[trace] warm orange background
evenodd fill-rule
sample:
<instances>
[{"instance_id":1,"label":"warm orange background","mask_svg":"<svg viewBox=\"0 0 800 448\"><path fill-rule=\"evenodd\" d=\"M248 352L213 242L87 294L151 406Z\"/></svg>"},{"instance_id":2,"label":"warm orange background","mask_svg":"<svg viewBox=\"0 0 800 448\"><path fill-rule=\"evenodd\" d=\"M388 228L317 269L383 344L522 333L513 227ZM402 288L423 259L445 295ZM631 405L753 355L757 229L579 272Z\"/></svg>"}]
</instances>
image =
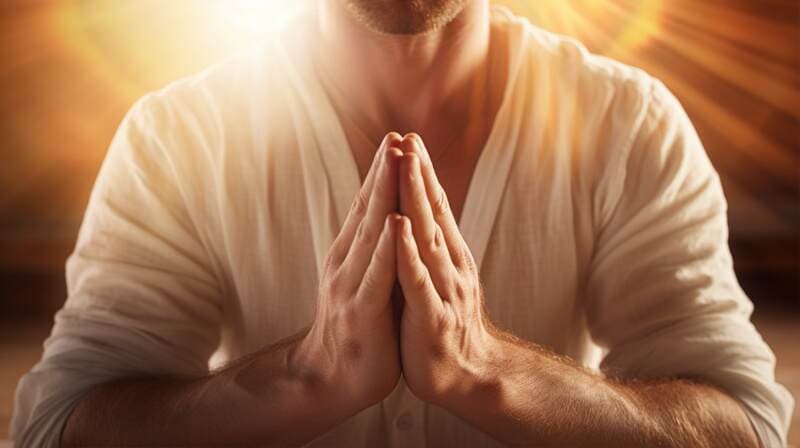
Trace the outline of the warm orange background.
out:
<instances>
[{"instance_id":1,"label":"warm orange background","mask_svg":"<svg viewBox=\"0 0 800 448\"><path fill-rule=\"evenodd\" d=\"M2 0L0 7L0 229L0 270L59 270L74 238L90 189L108 143L123 113L139 95L208 65L259 34L224 10L238 8L248 20L274 16L269 10L292 2L245 0ZM799 161L800 76L800 13L795 0L536 0L501 1L545 28L577 36L593 50L641 67L665 81L685 105L696 124L729 194L732 233L743 252L740 262L758 268L793 269L798 259L800 226Z\"/></svg>"},{"instance_id":2,"label":"warm orange background","mask_svg":"<svg viewBox=\"0 0 800 448\"><path fill-rule=\"evenodd\" d=\"M267 33L282 9L304 0L0 0L0 338L28 337L29 345L0 341L0 346L16 364L9 374L0 370L1 427L7 421L11 386L38 355L39 342L49 326L53 310L64 301L63 263L71 248L93 182L107 146L123 114L140 95L204 67ZM729 198L732 246L740 279L759 309L774 308L782 315L796 316L800 309L800 31L800 1L791 0L498 0L545 28L578 37L592 50L643 68L664 81L674 91L689 112L721 177ZM800 385L800 357L796 351L787 351L778 356L791 367L779 373L785 381ZM21 316L39 324L29 336L12 334L18 326Z\"/></svg>"}]
</instances>

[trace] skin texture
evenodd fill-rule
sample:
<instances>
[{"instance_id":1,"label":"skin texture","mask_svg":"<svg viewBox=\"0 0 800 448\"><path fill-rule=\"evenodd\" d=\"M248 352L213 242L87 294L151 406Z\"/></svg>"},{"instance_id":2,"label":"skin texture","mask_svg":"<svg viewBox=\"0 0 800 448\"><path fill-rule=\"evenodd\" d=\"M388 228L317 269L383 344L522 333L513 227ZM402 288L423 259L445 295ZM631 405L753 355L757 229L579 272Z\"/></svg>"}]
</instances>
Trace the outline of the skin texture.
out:
<instances>
[{"instance_id":1,"label":"skin texture","mask_svg":"<svg viewBox=\"0 0 800 448\"><path fill-rule=\"evenodd\" d=\"M161 378L129 379L98 387L80 402L69 419L63 435L64 446L147 445L303 445L388 395L402 374L413 393L507 444L525 446L757 447L758 441L740 405L718 388L682 379L635 381L608 378L495 328L482 308L483 297L477 268L456 224L471 175L502 98L503 86L492 71L489 13L487 0L468 0L448 23L442 5L456 8L460 1L401 2L318 0L317 61L330 76L329 90L344 92L336 109L353 120L346 130L364 184L328 256L320 284L317 313L309 329L197 380ZM404 35L388 34L392 26L408 30L422 22L428 29L424 34ZM426 136L426 145L418 135L388 134L377 149L374 143L389 129L414 130ZM403 294L402 308L393 309L391 295L397 281ZM385 26L385 10L402 15L398 25ZM365 71L362 61L382 61ZM353 127L369 137L357 140ZM418 19L437 11L438 19Z\"/></svg>"}]
</instances>

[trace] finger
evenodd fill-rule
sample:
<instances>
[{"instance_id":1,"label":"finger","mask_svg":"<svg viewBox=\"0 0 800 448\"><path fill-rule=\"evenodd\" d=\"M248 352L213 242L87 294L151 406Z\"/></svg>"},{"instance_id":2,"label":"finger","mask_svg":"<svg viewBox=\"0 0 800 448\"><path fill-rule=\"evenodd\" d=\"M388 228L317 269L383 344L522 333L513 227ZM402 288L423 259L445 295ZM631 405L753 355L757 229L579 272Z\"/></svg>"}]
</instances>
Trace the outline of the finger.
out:
<instances>
[{"instance_id":1,"label":"finger","mask_svg":"<svg viewBox=\"0 0 800 448\"><path fill-rule=\"evenodd\" d=\"M417 243L414 239L411 221L407 217L403 217L399 225L397 241L397 271L398 279L402 289L407 312L420 316L435 316L443 311L443 303L436 291L428 270L419 255Z\"/></svg>"},{"instance_id":2,"label":"finger","mask_svg":"<svg viewBox=\"0 0 800 448\"><path fill-rule=\"evenodd\" d=\"M470 264L471 254L467 245L459 229L457 221L452 211L445 190L440 184L429 154L421 137L415 133L411 133L404 136L400 146L404 153L413 153L418 155L426 192L432 211L434 219L442 230L450 255L452 263L461 270Z\"/></svg>"},{"instance_id":3,"label":"finger","mask_svg":"<svg viewBox=\"0 0 800 448\"><path fill-rule=\"evenodd\" d=\"M411 219L416 241L424 246L435 244L436 224L426 191L420 168L420 157L413 153L405 153L400 164L400 212ZM423 252L423 261L426 256Z\"/></svg>"},{"instance_id":4,"label":"finger","mask_svg":"<svg viewBox=\"0 0 800 448\"><path fill-rule=\"evenodd\" d=\"M378 242L357 293L356 300L364 307L370 307L377 310L384 308L390 304L392 290L396 280L396 236L401 217L394 213L387 216Z\"/></svg>"},{"instance_id":5,"label":"finger","mask_svg":"<svg viewBox=\"0 0 800 448\"><path fill-rule=\"evenodd\" d=\"M353 202L340 232L333 244L330 250L330 257L332 262L337 266L341 264L345 257L350 247L357 228L365 215L367 210L370 196L374 185L375 177L385 152L391 147L398 148L402 139L397 132L390 132L385 136L374 157L371 166L361 187Z\"/></svg>"},{"instance_id":6,"label":"finger","mask_svg":"<svg viewBox=\"0 0 800 448\"><path fill-rule=\"evenodd\" d=\"M342 264L346 276L360 283L369 264L371 256L374 251L387 215L397 211L397 176L399 161L402 157L402 152L396 148L388 148L385 152L376 176L365 215L356 230L352 243Z\"/></svg>"},{"instance_id":7,"label":"finger","mask_svg":"<svg viewBox=\"0 0 800 448\"><path fill-rule=\"evenodd\" d=\"M443 298L449 298L453 280L456 276L457 272L451 260L442 230L436 222L427 196L421 171L419 157L413 153L408 153L403 156L400 168L400 211L411 220L414 238L417 243L422 262L427 266L439 295Z\"/></svg>"}]
</instances>

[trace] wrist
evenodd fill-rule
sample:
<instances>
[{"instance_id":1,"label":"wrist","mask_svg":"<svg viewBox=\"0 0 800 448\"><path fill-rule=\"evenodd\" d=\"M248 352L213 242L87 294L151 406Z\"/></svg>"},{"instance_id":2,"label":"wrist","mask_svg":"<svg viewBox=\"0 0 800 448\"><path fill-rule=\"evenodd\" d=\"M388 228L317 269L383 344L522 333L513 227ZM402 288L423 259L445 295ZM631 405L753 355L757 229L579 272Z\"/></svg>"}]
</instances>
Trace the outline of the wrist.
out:
<instances>
[{"instance_id":1,"label":"wrist","mask_svg":"<svg viewBox=\"0 0 800 448\"><path fill-rule=\"evenodd\" d=\"M384 397L376 400L369 392L369 380L358 372L367 370L355 368L356 361L352 359L346 360L336 355L335 347L325 347L324 342L325 338L318 335L312 330L294 344L287 353L286 360L287 369L300 389L305 390L305 395L310 396L314 405L324 404L330 409L336 409L344 414L352 415L372 405Z\"/></svg>"},{"instance_id":2,"label":"wrist","mask_svg":"<svg viewBox=\"0 0 800 448\"><path fill-rule=\"evenodd\" d=\"M201 385L203 395L213 394L216 412L229 416L237 415L241 430L263 440L272 440L282 446L301 445L306 442L306 434L317 434L356 413L347 400L339 396L331 378L317 365L308 363L303 343L304 335L300 334L270 346L223 371L208 378L207 385Z\"/></svg>"},{"instance_id":3,"label":"wrist","mask_svg":"<svg viewBox=\"0 0 800 448\"><path fill-rule=\"evenodd\" d=\"M471 362L461 365L450 389L436 400L438 405L457 413L461 410L473 408L495 409L503 399L508 388L506 372L510 369L513 358L513 345L508 341L492 333L488 333L479 356L474 357Z\"/></svg>"}]
</instances>

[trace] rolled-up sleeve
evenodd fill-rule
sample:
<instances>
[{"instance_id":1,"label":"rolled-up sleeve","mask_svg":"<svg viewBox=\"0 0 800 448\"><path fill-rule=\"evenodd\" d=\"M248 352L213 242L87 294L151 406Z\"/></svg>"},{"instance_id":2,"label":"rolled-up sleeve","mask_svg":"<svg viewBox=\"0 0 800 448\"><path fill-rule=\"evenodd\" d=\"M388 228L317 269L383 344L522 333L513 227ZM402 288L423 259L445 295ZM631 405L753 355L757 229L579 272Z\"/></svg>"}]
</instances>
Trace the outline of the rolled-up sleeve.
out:
<instances>
[{"instance_id":1,"label":"rolled-up sleeve","mask_svg":"<svg viewBox=\"0 0 800 448\"><path fill-rule=\"evenodd\" d=\"M221 314L221 294L217 279L209 266L207 253L196 231L181 195L181 179L162 138L167 116L156 97L150 96L139 102L124 119L112 143L93 190L75 250L67 262L68 299L57 315L41 361L18 383L11 432L17 447L57 447L69 413L88 391L99 384L121 379L158 376L193 377L207 373L209 356L218 346Z\"/></svg>"},{"instance_id":2,"label":"rolled-up sleeve","mask_svg":"<svg viewBox=\"0 0 800 448\"><path fill-rule=\"evenodd\" d=\"M775 357L750 321L753 306L737 282L728 245L727 207L719 179L710 162L694 129L680 104L660 82L654 81L651 95L635 139L619 168L610 172L618 186L615 204L599 228L593 264L586 289L589 300L588 321L593 338L608 351L600 367L611 375L636 378L687 377L700 379L723 389L743 405L764 447L784 447L794 402L790 394L774 379Z\"/></svg>"}]
</instances>

